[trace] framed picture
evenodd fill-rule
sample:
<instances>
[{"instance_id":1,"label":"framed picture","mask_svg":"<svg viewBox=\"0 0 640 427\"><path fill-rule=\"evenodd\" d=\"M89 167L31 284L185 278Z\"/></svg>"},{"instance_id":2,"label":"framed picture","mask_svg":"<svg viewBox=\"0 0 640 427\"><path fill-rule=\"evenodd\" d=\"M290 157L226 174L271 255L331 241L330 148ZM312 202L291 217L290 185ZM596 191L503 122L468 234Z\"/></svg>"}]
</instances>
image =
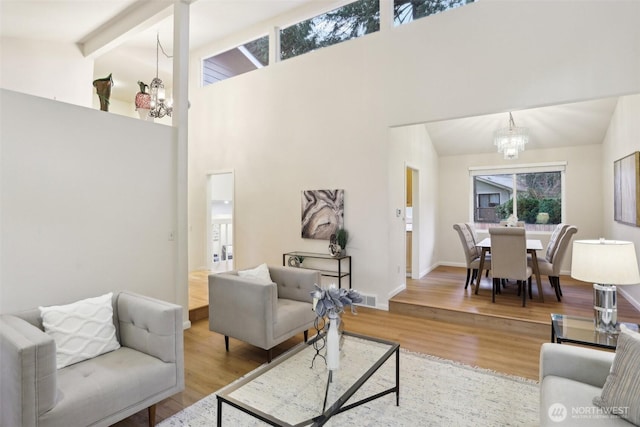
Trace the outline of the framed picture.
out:
<instances>
[{"instance_id":1,"label":"framed picture","mask_svg":"<svg viewBox=\"0 0 640 427\"><path fill-rule=\"evenodd\" d=\"M640 210L638 204L638 200L640 200L640 152L635 152L614 162L614 217L615 221L626 224L636 226L640 226Z\"/></svg>"},{"instance_id":2,"label":"framed picture","mask_svg":"<svg viewBox=\"0 0 640 427\"><path fill-rule=\"evenodd\" d=\"M336 190L310 190L302 191L302 232L301 234L303 238L329 240L331 235L336 233L339 228L343 228L344 220L344 190L338 189Z\"/></svg>"}]
</instances>

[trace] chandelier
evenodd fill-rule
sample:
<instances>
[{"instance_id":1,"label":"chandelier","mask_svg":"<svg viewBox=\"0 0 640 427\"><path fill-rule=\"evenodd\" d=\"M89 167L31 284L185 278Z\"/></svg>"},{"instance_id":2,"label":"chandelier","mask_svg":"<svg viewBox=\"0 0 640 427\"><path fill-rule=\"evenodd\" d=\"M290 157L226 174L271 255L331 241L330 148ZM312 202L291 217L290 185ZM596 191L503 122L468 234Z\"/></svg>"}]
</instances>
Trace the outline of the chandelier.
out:
<instances>
[{"instance_id":1,"label":"chandelier","mask_svg":"<svg viewBox=\"0 0 640 427\"><path fill-rule=\"evenodd\" d=\"M529 133L527 128L517 127L514 122L513 116L510 111L509 116L509 123L508 127L498 129L495 133L494 143L498 148L498 152L503 153L505 159L517 159L520 151L524 151L524 147L529 138Z\"/></svg>"},{"instance_id":2,"label":"chandelier","mask_svg":"<svg viewBox=\"0 0 640 427\"><path fill-rule=\"evenodd\" d=\"M161 118L165 116L172 116L172 110L171 101L166 99L164 84L158 76L158 71L159 51L162 50L162 53L168 58L172 57L166 54L160 43L159 34L157 34L156 59L156 76L152 80L149 86L151 100L150 101L150 107L149 116L153 118Z\"/></svg>"}]
</instances>

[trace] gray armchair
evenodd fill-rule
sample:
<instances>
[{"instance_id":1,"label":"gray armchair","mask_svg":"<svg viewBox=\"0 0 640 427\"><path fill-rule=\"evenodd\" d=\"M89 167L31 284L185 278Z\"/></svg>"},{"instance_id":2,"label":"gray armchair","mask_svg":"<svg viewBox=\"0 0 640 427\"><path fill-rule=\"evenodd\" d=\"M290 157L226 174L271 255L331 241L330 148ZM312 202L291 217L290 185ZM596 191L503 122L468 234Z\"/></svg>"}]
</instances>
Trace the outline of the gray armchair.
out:
<instances>
[{"instance_id":1,"label":"gray armchair","mask_svg":"<svg viewBox=\"0 0 640 427\"><path fill-rule=\"evenodd\" d=\"M544 343L541 348L539 369L540 397L540 426L573 426L578 427L595 426L631 426L631 423L615 415L586 417L570 417L572 409L594 410L593 398L600 395L610 372L616 353L564 344ZM559 406L566 411L567 417L562 421L550 418L554 410Z\"/></svg>"},{"instance_id":2,"label":"gray armchair","mask_svg":"<svg viewBox=\"0 0 640 427\"><path fill-rule=\"evenodd\" d=\"M282 342L302 332L306 342L308 335L308 330L313 326L316 315L312 308L311 292L315 289L314 284L320 284L320 275L318 271L291 267L269 266L269 273L273 282L268 282L254 278L238 276L237 271L209 275L209 330L225 335L225 348L229 352L229 336L267 350L269 363L272 358L272 348Z\"/></svg>"},{"instance_id":3,"label":"gray armchair","mask_svg":"<svg viewBox=\"0 0 640 427\"><path fill-rule=\"evenodd\" d=\"M120 292L113 295L113 321L121 348L56 370L56 347L54 339L44 332L39 310L35 309L15 314L0 315L0 426L109 426L145 408L149 409L149 425L155 425L155 403L184 390L184 376L182 307L177 305L127 292Z\"/></svg>"}]
</instances>

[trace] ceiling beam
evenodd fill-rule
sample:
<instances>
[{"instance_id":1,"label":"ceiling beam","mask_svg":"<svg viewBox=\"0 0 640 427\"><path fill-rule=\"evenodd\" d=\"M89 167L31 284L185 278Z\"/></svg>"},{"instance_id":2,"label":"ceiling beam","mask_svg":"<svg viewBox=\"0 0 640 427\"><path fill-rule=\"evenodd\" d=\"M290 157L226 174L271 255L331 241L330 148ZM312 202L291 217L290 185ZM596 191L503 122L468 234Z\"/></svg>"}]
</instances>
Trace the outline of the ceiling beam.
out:
<instances>
[{"instance_id":1,"label":"ceiling beam","mask_svg":"<svg viewBox=\"0 0 640 427\"><path fill-rule=\"evenodd\" d=\"M138 0L130 6L82 39L77 44L83 55L88 58L94 58L118 46L134 35L149 28L167 17L172 15L174 2L170 0Z\"/></svg>"}]
</instances>

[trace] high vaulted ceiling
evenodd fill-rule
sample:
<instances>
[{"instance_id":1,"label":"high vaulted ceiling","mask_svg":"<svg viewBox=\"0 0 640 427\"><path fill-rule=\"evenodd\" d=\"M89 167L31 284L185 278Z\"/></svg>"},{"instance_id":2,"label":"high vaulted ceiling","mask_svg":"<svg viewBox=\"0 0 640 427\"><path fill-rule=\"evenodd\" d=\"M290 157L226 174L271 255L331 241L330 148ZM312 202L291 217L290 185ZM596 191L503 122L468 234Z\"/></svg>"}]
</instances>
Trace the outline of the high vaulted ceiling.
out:
<instances>
[{"instance_id":1,"label":"high vaulted ceiling","mask_svg":"<svg viewBox=\"0 0 640 427\"><path fill-rule=\"evenodd\" d=\"M168 55L173 53L173 21L171 0L0 0L0 36L24 39L72 43L76 43L81 50L96 43L104 48L95 53L87 52L95 57L94 79L113 73L115 85L112 91L112 98L130 102L138 89L137 80L148 82L156 75L156 34ZM197 49L246 28L317 0L190 0L190 49ZM159 72L167 87L171 87L172 61L160 53ZM137 20L136 25L127 25L127 20Z\"/></svg>"},{"instance_id":2,"label":"high vaulted ceiling","mask_svg":"<svg viewBox=\"0 0 640 427\"><path fill-rule=\"evenodd\" d=\"M111 97L130 102L138 88L136 84L138 80L149 82L156 74L156 34L169 55L173 52L173 33L172 0L0 0L0 35L4 37L72 43L78 44L79 48L95 58L94 79L113 73L115 84ZM516 125L528 127L530 131L530 142L526 149L537 149L573 145L600 143L605 134L616 104L615 98L513 112ZM243 29L319 0L193 0L190 7L190 49L197 49ZM499 113L485 116L459 119L427 124L428 131L439 155L452 155L494 152L493 131L508 124L508 113ZM159 77L171 88L172 62L161 54L159 60Z\"/></svg>"}]
</instances>

